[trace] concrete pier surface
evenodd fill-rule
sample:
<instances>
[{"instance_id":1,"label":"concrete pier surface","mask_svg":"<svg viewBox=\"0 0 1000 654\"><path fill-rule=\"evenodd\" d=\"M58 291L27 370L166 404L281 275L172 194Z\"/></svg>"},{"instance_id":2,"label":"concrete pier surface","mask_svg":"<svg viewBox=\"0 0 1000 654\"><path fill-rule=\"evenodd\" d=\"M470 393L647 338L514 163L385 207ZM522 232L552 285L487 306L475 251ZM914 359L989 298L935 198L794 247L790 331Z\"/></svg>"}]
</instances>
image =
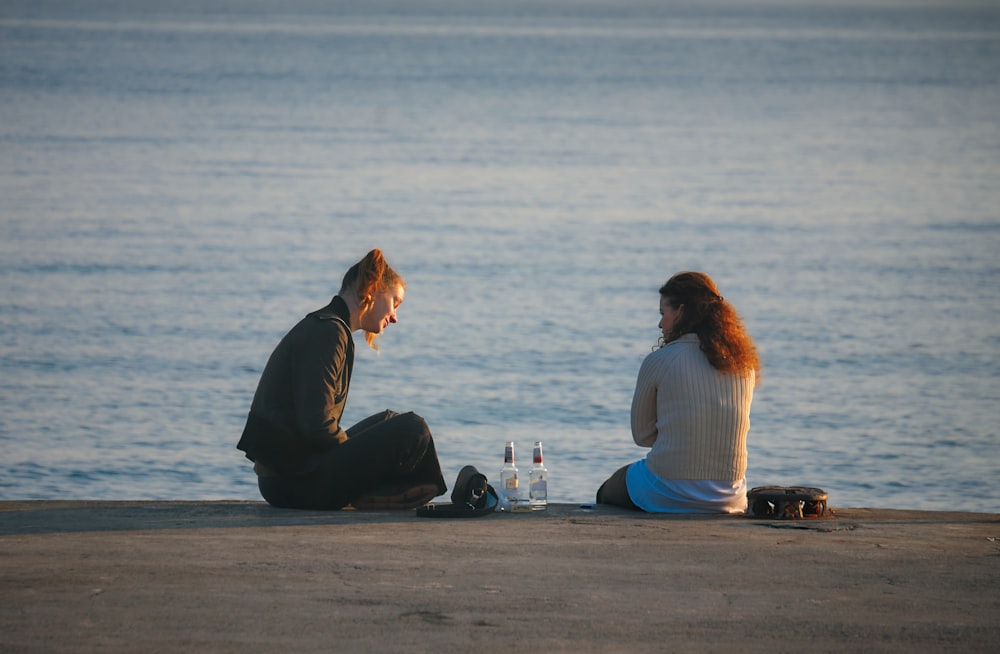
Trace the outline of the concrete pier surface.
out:
<instances>
[{"instance_id":1,"label":"concrete pier surface","mask_svg":"<svg viewBox=\"0 0 1000 654\"><path fill-rule=\"evenodd\" d=\"M494 652L533 651L610 652L858 652L1000 651L1000 515L833 507L825 519L781 520L735 517L668 517L562 504L532 514L496 514L476 519L426 519L407 512L322 512L279 510L257 502L0 501L0 652Z\"/></svg>"}]
</instances>

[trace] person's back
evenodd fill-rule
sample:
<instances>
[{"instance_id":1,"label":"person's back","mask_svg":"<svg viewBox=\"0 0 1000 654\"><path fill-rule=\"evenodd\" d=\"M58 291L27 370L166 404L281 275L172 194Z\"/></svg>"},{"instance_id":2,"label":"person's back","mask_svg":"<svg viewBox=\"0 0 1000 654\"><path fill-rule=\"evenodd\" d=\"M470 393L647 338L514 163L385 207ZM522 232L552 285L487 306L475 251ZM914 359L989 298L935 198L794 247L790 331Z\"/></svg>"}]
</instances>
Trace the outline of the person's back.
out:
<instances>
[{"instance_id":1,"label":"person's back","mask_svg":"<svg viewBox=\"0 0 1000 654\"><path fill-rule=\"evenodd\" d=\"M665 479L735 481L745 477L747 462L746 438L749 428L749 414L755 380L752 373L740 375L723 373L715 369L700 350L698 336L687 334L649 355L640 370L632 408L632 432L637 445L652 448L646 458L651 471Z\"/></svg>"}]
</instances>

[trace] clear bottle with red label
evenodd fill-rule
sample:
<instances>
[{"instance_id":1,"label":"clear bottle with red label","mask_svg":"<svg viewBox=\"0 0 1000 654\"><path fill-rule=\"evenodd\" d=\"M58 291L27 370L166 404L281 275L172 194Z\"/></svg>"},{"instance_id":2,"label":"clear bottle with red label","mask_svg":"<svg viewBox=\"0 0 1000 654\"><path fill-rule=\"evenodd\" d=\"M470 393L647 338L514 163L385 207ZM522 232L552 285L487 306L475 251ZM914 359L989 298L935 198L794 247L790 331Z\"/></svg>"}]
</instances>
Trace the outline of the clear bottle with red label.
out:
<instances>
[{"instance_id":1,"label":"clear bottle with red label","mask_svg":"<svg viewBox=\"0 0 1000 654\"><path fill-rule=\"evenodd\" d=\"M533 462L529 472L529 503L532 511L543 510L547 509L547 469L544 465L542 451L542 443L539 441L534 441Z\"/></svg>"},{"instance_id":2,"label":"clear bottle with red label","mask_svg":"<svg viewBox=\"0 0 1000 654\"><path fill-rule=\"evenodd\" d=\"M517 504L519 491L518 484L518 472L514 458L514 445L513 441L506 441L505 446L504 462L500 472L500 480L498 492L501 496L502 504L506 503L511 507Z\"/></svg>"}]
</instances>

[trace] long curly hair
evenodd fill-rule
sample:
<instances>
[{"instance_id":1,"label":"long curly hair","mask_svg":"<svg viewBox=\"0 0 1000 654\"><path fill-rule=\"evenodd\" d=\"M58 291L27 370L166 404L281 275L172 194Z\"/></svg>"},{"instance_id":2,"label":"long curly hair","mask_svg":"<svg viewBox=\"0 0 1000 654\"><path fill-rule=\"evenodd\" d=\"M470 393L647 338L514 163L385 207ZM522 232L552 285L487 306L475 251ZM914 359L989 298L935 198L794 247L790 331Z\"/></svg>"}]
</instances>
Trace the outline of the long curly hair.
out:
<instances>
[{"instance_id":1,"label":"long curly hair","mask_svg":"<svg viewBox=\"0 0 1000 654\"><path fill-rule=\"evenodd\" d=\"M343 278L339 293L342 297L349 293L354 293L358 301L359 311L359 319L369 312L374 304L374 295L391 289L396 286L406 287L404 279L392 268L387 263L381 250L376 248L369 252L346 272ZM364 336L367 343L372 349L379 351L376 341L377 335L366 331Z\"/></svg>"},{"instance_id":2,"label":"long curly hair","mask_svg":"<svg viewBox=\"0 0 1000 654\"><path fill-rule=\"evenodd\" d=\"M741 319L734 307L721 297L713 280L706 274L699 272L680 272L671 277L659 290L662 299L675 309L681 309L678 319L667 334L660 339L659 348L688 333L693 333L698 336L701 348L712 366L721 372L733 374L753 372L758 381L760 377L760 361L755 343L745 330Z\"/></svg>"}]
</instances>

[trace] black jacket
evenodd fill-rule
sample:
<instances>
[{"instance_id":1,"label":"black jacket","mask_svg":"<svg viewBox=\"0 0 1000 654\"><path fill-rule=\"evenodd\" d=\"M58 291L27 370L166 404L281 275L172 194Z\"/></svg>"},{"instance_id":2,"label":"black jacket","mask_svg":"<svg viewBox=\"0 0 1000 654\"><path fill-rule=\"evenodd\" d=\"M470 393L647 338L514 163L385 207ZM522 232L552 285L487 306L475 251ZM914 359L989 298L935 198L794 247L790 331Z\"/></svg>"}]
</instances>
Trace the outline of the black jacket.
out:
<instances>
[{"instance_id":1,"label":"black jacket","mask_svg":"<svg viewBox=\"0 0 1000 654\"><path fill-rule=\"evenodd\" d=\"M317 455L347 440L346 432L340 423L347 397L354 359L354 344L350 329L350 312L342 298L335 296L327 306L306 316L283 337L268 360L256 391L242 436L237 446L250 459L259 463L279 475L298 475L315 470Z\"/></svg>"}]
</instances>

